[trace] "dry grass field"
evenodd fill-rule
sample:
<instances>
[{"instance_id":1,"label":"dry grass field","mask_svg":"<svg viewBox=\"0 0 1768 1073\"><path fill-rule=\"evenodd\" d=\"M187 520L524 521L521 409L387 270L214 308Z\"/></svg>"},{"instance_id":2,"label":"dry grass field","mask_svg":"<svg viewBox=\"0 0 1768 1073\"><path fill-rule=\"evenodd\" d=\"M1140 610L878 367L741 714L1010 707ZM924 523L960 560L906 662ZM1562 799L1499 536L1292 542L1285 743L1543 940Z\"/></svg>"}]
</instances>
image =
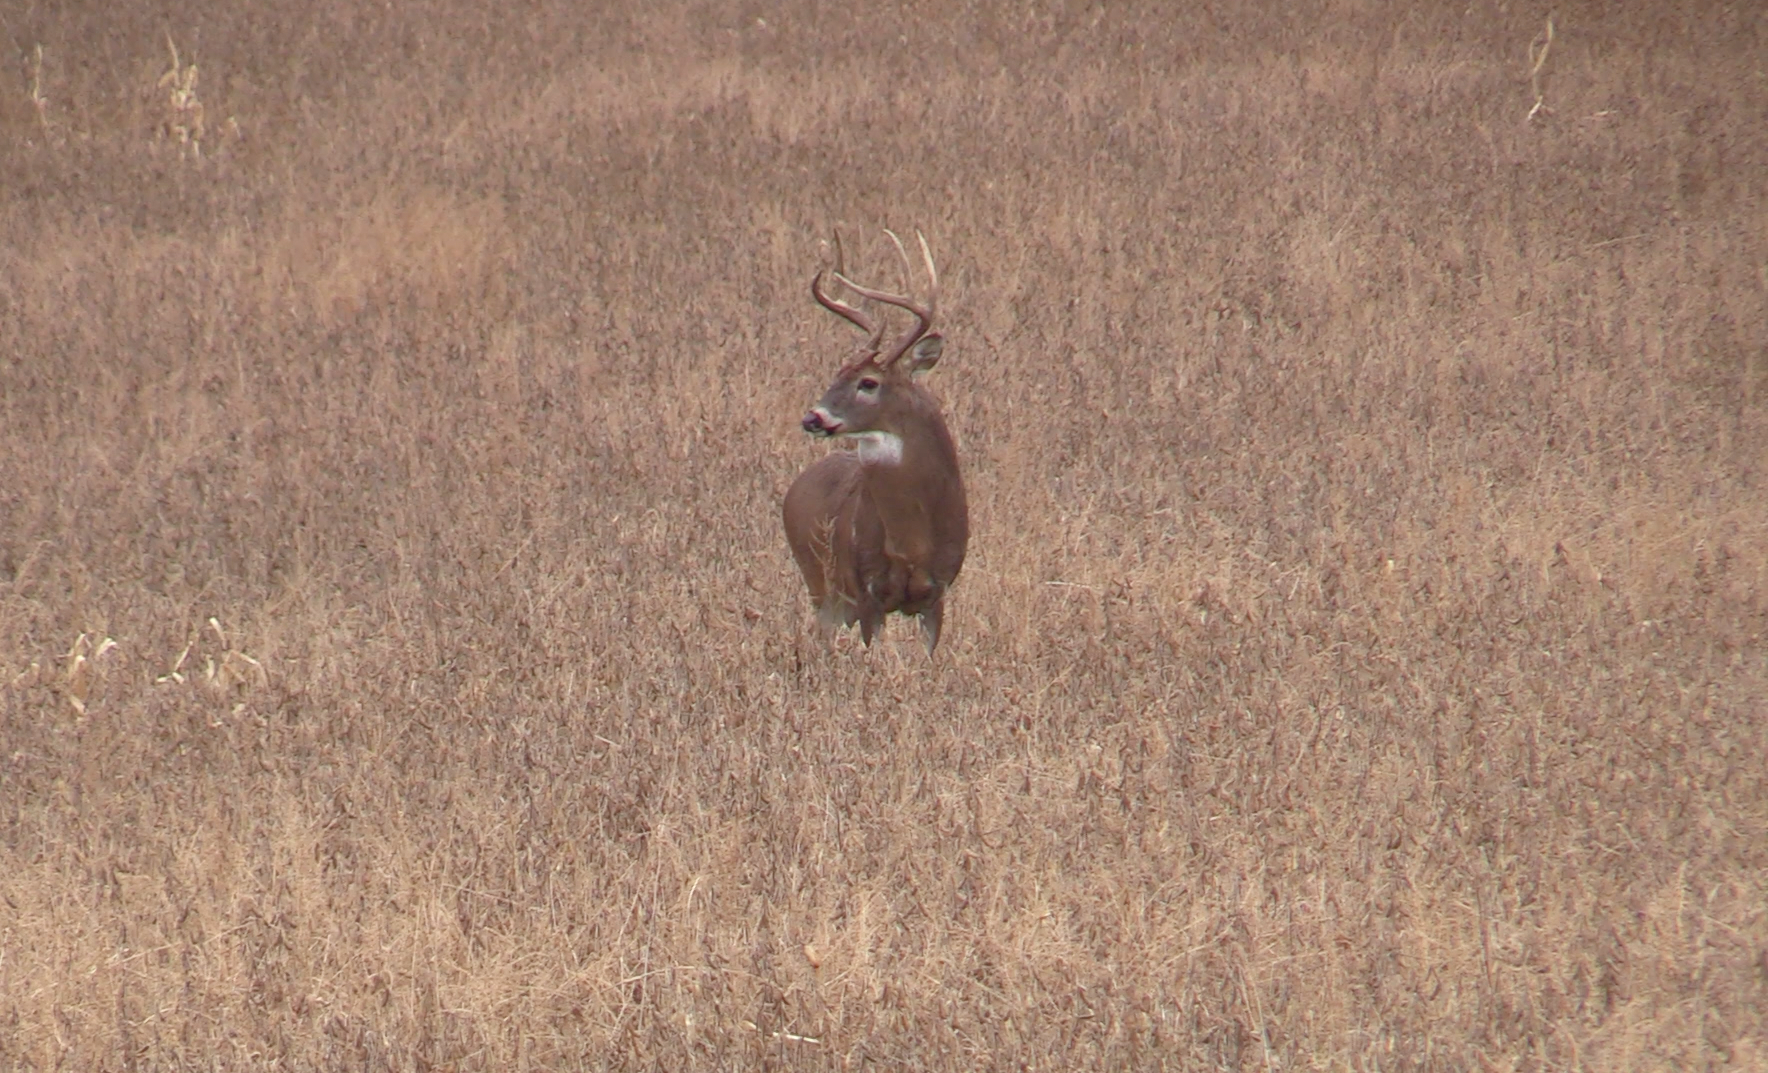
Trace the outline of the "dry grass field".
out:
<instances>
[{"instance_id":1,"label":"dry grass field","mask_svg":"<svg viewBox=\"0 0 1768 1073\"><path fill-rule=\"evenodd\" d=\"M1751 4L1561 4L1538 72L1548 8L1525 4L811 3L66 3L5 5L0 85L0 1068L23 1070L1021 1069L1768 1070L1768 19ZM820 645L777 518L786 484L826 449L797 428L854 335L807 294L837 224L859 269L898 284L883 228L926 231L942 269L946 357L933 377L965 459L975 534L934 661L900 618L873 648Z\"/></svg>"}]
</instances>

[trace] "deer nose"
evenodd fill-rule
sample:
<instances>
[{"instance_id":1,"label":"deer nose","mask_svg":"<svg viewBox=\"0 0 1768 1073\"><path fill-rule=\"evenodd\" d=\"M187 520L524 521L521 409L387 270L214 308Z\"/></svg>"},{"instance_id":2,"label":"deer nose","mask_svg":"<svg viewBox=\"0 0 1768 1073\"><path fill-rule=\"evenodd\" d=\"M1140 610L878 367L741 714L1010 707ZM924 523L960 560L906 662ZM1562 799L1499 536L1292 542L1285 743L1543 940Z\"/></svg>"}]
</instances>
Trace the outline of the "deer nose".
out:
<instances>
[{"instance_id":1,"label":"deer nose","mask_svg":"<svg viewBox=\"0 0 1768 1073\"><path fill-rule=\"evenodd\" d=\"M813 434L834 435L838 430L841 424L838 420L825 416L824 412L819 409L813 409L806 414L802 420L801 425L805 431Z\"/></svg>"}]
</instances>

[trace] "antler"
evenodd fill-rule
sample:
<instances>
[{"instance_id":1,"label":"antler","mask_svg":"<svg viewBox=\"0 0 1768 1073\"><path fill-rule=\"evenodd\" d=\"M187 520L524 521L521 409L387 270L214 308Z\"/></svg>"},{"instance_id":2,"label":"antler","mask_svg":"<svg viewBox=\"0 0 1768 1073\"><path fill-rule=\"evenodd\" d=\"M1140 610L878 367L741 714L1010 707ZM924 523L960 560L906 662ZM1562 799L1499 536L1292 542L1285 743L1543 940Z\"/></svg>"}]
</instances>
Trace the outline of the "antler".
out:
<instances>
[{"instance_id":1,"label":"antler","mask_svg":"<svg viewBox=\"0 0 1768 1073\"><path fill-rule=\"evenodd\" d=\"M915 326L897 338L881 364L888 366L900 359L931 327L938 296L938 276L925 235L917 229L917 235L930 281L929 297L925 307L918 305L909 297L875 290L856 284L837 269L836 278L848 288L865 298L905 309L916 318ZM894 233L886 229L885 233L895 246L903 263L906 278L912 280L912 268L902 242ZM827 304L819 293L819 300Z\"/></svg>"},{"instance_id":2,"label":"antler","mask_svg":"<svg viewBox=\"0 0 1768 1073\"><path fill-rule=\"evenodd\" d=\"M826 269L819 271L813 279L811 287L812 295L820 305L870 334L869 350L876 351L883 334L884 325L882 321L874 323L858 308L832 297L823 290L822 283ZM844 255L838 229L834 232L835 258L834 274L836 278L849 286L844 275Z\"/></svg>"}]
</instances>

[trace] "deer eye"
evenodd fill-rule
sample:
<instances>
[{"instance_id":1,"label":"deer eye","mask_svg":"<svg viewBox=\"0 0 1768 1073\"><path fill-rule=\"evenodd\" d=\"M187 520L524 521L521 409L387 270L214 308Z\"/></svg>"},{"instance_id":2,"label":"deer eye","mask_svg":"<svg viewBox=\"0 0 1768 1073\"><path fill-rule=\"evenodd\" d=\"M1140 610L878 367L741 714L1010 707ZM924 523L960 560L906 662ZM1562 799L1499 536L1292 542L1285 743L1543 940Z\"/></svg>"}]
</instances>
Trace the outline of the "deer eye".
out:
<instances>
[{"instance_id":1,"label":"deer eye","mask_svg":"<svg viewBox=\"0 0 1768 1073\"><path fill-rule=\"evenodd\" d=\"M871 393L876 391L879 387L880 383L877 379L870 377L864 377L859 380L857 386L858 390L865 393Z\"/></svg>"}]
</instances>

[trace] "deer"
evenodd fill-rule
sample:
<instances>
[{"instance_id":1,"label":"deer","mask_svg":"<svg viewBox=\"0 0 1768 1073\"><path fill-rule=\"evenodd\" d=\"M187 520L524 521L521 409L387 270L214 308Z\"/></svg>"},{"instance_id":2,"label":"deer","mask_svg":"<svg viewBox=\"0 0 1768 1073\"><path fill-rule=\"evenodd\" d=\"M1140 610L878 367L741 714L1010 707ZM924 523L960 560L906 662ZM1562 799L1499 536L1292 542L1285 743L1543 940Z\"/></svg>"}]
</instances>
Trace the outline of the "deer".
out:
<instances>
[{"instance_id":1,"label":"deer","mask_svg":"<svg viewBox=\"0 0 1768 1073\"><path fill-rule=\"evenodd\" d=\"M846 276L838 231L833 272L819 270L810 283L816 303L869 336L841 365L823 396L802 418L801 427L813 437L851 441L856 449L831 452L802 472L788 489L783 505L784 529L825 637L856 624L867 648L889 614L917 617L929 658L940 640L946 594L962 568L969 536L967 505L956 446L937 400L919 380L939 362L945 340L932 328L940 283L926 237L916 232L929 284L927 303L858 284ZM886 319L832 296L824 285L828 278L863 299L909 312L914 323L884 347ZM913 269L900 238L885 230L902 261L905 279L913 290Z\"/></svg>"}]
</instances>

